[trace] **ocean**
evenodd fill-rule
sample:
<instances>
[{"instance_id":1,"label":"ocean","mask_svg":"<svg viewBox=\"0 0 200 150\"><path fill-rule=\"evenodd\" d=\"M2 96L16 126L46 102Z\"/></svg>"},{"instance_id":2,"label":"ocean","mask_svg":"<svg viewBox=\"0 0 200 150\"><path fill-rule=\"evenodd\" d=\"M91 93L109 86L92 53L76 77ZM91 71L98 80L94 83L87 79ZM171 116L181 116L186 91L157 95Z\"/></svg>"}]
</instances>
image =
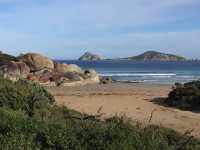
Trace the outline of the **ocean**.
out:
<instances>
[{"instance_id":1,"label":"ocean","mask_svg":"<svg viewBox=\"0 0 200 150\"><path fill-rule=\"evenodd\" d=\"M112 60L98 61L83 61L73 60L70 60L66 61L61 61L59 62L71 64L76 64L83 68L84 69L88 69L92 68L96 70L100 76L112 77L115 80L122 82L145 82L150 83L169 84L173 84L177 82L178 82L182 83L200 79L200 61L181 61L175 62L167 61L169 62L159 61L134 61L118 60L110 61Z\"/></svg>"}]
</instances>

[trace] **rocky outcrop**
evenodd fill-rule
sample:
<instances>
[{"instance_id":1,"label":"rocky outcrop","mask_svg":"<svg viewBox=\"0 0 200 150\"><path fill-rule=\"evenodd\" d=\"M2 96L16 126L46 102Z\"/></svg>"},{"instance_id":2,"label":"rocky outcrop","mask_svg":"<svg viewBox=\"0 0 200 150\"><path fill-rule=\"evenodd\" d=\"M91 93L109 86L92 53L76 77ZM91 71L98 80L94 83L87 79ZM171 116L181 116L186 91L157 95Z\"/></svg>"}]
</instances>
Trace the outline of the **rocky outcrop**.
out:
<instances>
[{"instance_id":1,"label":"rocky outcrop","mask_svg":"<svg viewBox=\"0 0 200 150\"><path fill-rule=\"evenodd\" d=\"M81 68L78 66L74 64L64 64L63 62L63 64L56 62L54 63L55 69L54 67L55 71L62 73L71 72L78 73L82 73L83 72Z\"/></svg>"},{"instance_id":2,"label":"rocky outcrop","mask_svg":"<svg viewBox=\"0 0 200 150\"><path fill-rule=\"evenodd\" d=\"M84 75L84 79L88 79L94 82L99 83L100 81L99 75L97 73L94 69L88 69L90 70L85 70Z\"/></svg>"},{"instance_id":3,"label":"rocky outcrop","mask_svg":"<svg viewBox=\"0 0 200 150\"><path fill-rule=\"evenodd\" d=\"M67 67L67 72L81 73L83 73L83 70L78 66L74 64L69 64Z\"/></svg>"},{"instance_id":4,"label":"rocky outcrop","mask_svg":"<svg viewBox=\"0 0 200 150\"><path fill-rule=\"evenodd\" d=\"M53 72L51 77L50 80L51 82L55 82L61 80L62 77L60 73L56 72Z\"/></svg>"},{"instance_id":5,"label":"rocky outcrop","mask_svg":"<svg viewBox=\"0 0 200 150\"><path fill-rule=\"evenodd\" d=\"M21 78L23 78L21 79L27 78L27 77L30 72L30 68L23 62L19 62L11 61L6 64L0 67L0 74L4 76L6 78L10 78L12 80L17 80Z\"/></svg>"},{"instance_id":6,"label":"rocky outcrop","mask_svg":"<svg viewBox=\"0 0 200 150\"><path fill-rule=\"evenodd\" d=\"M148 51L140 55L132 57L125 58L123 59L132 60L147 61L181 61L186 60L185 58L180 56L169 54L162 53L154 51Z\"/></svg>"},{"instance_id":7,"label":"rocky outcrop","mask_svg":"<svg viewBox=\"0 0 200 150\"><path fill-rule=\"evenodd\" d=\"M45 69L34 73L35 76L37 77L38 81L43 83L50 82L50 78L52 77L52 70Z\"/></svg>"},{"instance_id":8,"label":"rocky outcrop","mask_svg":"<svg viewBox=\"0 0 200 150\"><path fill-rule=\"evenodd\" d=\"M95 61L102 60L102 59L99 55L93 54L89 52L87 52L79 58L79 60L84 61Z\"/></svg>"},{"instance_id":9,"label":"rocky outcrop","mask_svg":"<svg viewBox=\"0 0 200 150\"><path fill-rule=\"evenodd\" d=\"M22 55L18 57L18 61L19 60L27 64L30 68L32 72L38 71L44 69L54 69L54 65L53 61L39 54L35 53L28 53L23 55Z\"/></svg>"},{"instance_id":10,"label":"rocky outcrop","mask_svg":"<svg viewBox=\"0 0 200 150\"><path fill-rule=\"evenodd\" d=\"M27 53L29 54L25 54L18 57L17 61L9 61L4 64L4 65L0 66L0 73L3 77L8 78L15 81L15 80L24 79L40 83L40 84L51 85L70 85L76 85L76 83L79 83L80 85L87 84L95 83L99 83L99 77L97 73L93 70L88 70L84 71L78 66L74 64L62 64L57 62L53 62L53 61L39 54L31 53Z\"/></svg>"}]
</instances>

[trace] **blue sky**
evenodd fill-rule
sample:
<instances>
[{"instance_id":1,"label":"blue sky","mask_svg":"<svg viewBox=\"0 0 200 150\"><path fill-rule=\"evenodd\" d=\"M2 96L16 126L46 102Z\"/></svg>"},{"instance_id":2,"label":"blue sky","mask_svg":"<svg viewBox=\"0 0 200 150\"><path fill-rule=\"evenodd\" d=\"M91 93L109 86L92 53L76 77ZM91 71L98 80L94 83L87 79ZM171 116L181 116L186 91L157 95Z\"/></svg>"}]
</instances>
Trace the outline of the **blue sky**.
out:
<instances>
[{"instance_id":1,"label":"blue sky","mask_svg":"<svg viewBox=\"0 0 200 150\"><path fill-rule=\"evenodd\" d=\"M16 55L27 52L38 52L52 58L63 59L73 59L78 57L86 51L97 53L107 57L123 57L136 55L145 51L150 50L179 54L189 58L200 58L200 0L0 0L0 49L8 53Z\"/></svg>"}]
</instances>

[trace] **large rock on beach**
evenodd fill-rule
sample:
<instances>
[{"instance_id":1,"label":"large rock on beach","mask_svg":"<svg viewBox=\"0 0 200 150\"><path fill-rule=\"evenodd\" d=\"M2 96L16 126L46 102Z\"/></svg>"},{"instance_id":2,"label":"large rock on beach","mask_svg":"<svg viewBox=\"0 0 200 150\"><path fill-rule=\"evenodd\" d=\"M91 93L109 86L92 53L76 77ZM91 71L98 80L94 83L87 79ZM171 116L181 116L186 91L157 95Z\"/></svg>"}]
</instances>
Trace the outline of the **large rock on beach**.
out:
<instances>
[{"instance_id":1,"label":"large rock on beach","mask_svg":"<svg viewBox=\"0 0 200 150\"><path fill-rule=\"evenodd\" d=\"M99 83L100 81L99 75L97 73L94 69L88 69L90 70L85 70L84 73L84 79L88 79L96 83Z\"/></svg>"},{"instance_id":2,"label":"large rock on beach","mask_svg":"<svg viewBox=\"0 0 200 150\"><path fill-rule=\"evenodd\" d=\"M52 82L56 82L60 80L61 80L61 74L57 72L53 72L51 77L50 80Z\"/></svg>"},{"instance_id":3,"label":"large rock on beach","mask_svg":"<svg viewBox=\"0 0 200 150\"><path fill-rule=\"evenodd\" d=\"M45 83L50 81L50 80L52 76L52 71L47 69L43 69L45 70L41 70L39 71L34 73L38 78L39 82Z\"/></svg>"},{"instance_id":4,"label":"large rock on beach","mask_svg":"<svg viewBox=\"0 0 200 150\"><path fill-rule=\"evenodd\" d=\"M56 71L60 73L64 73L71 72L81 74L83 71L80 67L74 64L64 64L66 63L60 64L62 63L55 62L54 65L55 72Z\"/></svg>"},{"instance_id":5,"label":"large rock on beach","mask_svg":"<svg viewBox=\"0 0 200 150\"><path fill-rule=\"evenodd\" d=\"M23 78L27 78L27 77L30 72L30 68L23 62L19 62L11 61L6 64L0 67L0 72L3 76L12 80L16 80L21 78L25 79Z\"/></svg>"},{"instance_id":6,"label":"large rock on beach","mask_svg":"<svg viewBox=\"0 0 200 150\"><path fill-rule=\"evenodd\" d=\"M28 80L40 82L42 83L51 82L52 80L53 73L52 70L51 70L46 69L42 70L35 72L30 73L27 78Z\"/></svg>"},{"instance_id":7,"label":"large rock on beach","mask_svg":"<svg viewBox=\"0 0 200 150\"><path fill-rule=\"evenodd\" d=\"M39 54L35 53L29 53L22 55L18 57L19 60L27 64L30 68L32 72L38 71L44 69L54 69L54 65L53 61Z\"/></svg>"}]
</instances>

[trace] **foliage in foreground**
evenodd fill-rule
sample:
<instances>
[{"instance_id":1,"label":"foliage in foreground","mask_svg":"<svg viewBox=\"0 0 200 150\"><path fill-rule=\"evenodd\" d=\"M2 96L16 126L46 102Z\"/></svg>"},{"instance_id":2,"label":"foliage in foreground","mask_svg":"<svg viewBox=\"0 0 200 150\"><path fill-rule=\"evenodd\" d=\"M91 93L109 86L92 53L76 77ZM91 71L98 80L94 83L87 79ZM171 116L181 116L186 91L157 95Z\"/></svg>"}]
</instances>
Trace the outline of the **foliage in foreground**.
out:
<instances>
[{"instance_id":1,"label":"foliage in foreground","mask_svg":"<svg viewBox=\"0 0 200 150\"><path fill-rule=\"evenodd\" d=\"M48 93L46 89L39 85L35 83L30 83L26 81L22 80L20 80L16 82L11 81L7 79L0 78L0 107L6 107L16 110L24 111L27 115L32 116L38 113L44 113L45 109L46 109L52 105L55 101L54 97Z\"/></svg>"},{"instance_id":2,"label":"foliage in foreground","mask_svg":"<svg viewBox=\"0 0 200 150\"><path fill-rule=\"evenodd\" d=\"M79 120L66 118L65 120L54 123L50 121L40 121L35 118L27 118L27 116L20 112L8 109L2 108L0 110L0 146L3 149L56 149L60 150L65 149L74 150L72 149L89 150L93 150L94 148L98 150L119 150L130 150L134 149L139 150L173 150L177 149L186 150L198 150L200 147L200 142L194 139L190 139L189 137L184 137L180 135L174 131L169 129L160 128L155 126L149 126L145 128L141 128L133 125L126 121L121 118L114 117L109 119L104 122L100 122L97 120Z\"/></svg>"},{"instance_id":3,"label":"foliage in foreground","mask_svg":"<svg viewBox=\"0 0 200 150\"><path fill-rule=\"evenodd\" d=\"M0 149L8 150L13 149L19 150L28 149L36 149L79 150L154 150L200 150L200 142L197 140L189 136L183 136L172 130L158 127L156 126L149 126L144 128L137 124L135 124L128 119L116 117L110 118L104 121L100 121L94 116L89 116L70 110L65 107L58 107L53 104L52 96L44 89L38 85L20 81L15 83L2 79L0 81L0 92L3 88L5 92L1 92L1 97L5 97L1 100L0 115ZM35 93L38 97L37 101L40 104L44 103L46 105L37 105L34 103L33 115L31 115L24 106L29 105L29 101L34 97ZM30 91L31 87L36 91L37 93ZM13 92L8 92L12 89Z\"/></svg>"},{"instance_id":4,"label":"foliage in foreground","mask_svg":"<svg viewBox=\"0 0 200 150\"><path fill-rule=\"evenodd\" d=\"M186 110L191 110L193 111L200 110L200 81L195 81L187 83L184 84L176 83L173 89L169 94L169 95L165 102L170 106L178 107L178 108Z\"/></svg>"}]
</instances>

